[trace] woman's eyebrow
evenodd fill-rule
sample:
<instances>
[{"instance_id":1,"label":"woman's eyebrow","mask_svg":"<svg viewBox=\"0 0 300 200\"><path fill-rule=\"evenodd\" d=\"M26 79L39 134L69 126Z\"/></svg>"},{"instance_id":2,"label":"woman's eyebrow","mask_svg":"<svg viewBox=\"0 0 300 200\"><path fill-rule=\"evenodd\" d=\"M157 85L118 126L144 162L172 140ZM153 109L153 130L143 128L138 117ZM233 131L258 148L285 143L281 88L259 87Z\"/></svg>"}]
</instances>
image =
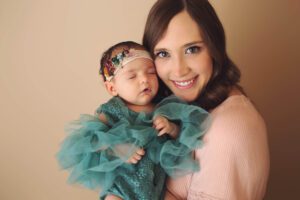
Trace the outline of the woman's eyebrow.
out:
<instances>
[{"instance_id":1,"label":"woman's eyebrow","mask_svg":"<svg viewBox=\"0 0 300 200\"><path fill-rule=\"evenodd\" d=\"M198 44L202 44L205 42L201 40L197 41L195 41L189 42L183 45L182 47L186 48L187 47ZM168 51L168 49L166 48L156 48L155 47L154 52L163 51Z\"/></svg>"},{"instance_id":2,"label":"woman's eyebrow","mask_svg":"<svg viewBox=\"0 0 300 200\"><path fill-rule=\"evenodd\" d=\"M183 47L188 47L193 45L205 43L201 40L199 41L195 41L184 44Z\"/></svg>"},{"instance_id":3,"label":"woman's eyebrow","mask_svg":"<svg viewBox=\"0 0 300 200\"><path fill-rule=\"evenodd\" d=\"M155 47L154 52L163 51L167 51L167 49L165 48L156 48Z\"/></svg>"}]
</instances>

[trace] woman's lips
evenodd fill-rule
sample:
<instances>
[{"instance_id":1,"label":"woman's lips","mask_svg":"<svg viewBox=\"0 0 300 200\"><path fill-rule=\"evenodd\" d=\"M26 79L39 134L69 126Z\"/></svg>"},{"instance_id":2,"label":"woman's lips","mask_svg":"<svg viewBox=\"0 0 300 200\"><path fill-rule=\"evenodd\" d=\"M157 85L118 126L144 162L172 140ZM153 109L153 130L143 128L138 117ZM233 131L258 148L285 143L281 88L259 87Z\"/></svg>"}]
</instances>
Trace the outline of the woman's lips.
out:
<instances>
[{"instance_id":1,"label":"woman's lips","mask_svg":"<svg viewBox=\"0 0 300 200\"><path fill-rule=\"evenodd\" d=\"M180 81L172 81L175 86L176 87L180 89L188 89L192 87L196 81L197 77L195 77L193 78L188 80Z\"/></svg>"}]
</instances>

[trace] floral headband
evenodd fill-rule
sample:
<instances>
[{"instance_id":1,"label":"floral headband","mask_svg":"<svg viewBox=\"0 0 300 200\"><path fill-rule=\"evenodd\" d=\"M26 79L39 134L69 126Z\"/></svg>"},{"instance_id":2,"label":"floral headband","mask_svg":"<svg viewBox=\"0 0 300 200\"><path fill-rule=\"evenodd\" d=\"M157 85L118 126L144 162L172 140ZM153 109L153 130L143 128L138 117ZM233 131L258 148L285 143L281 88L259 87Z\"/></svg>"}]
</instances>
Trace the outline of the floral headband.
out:
<instances>
[{"instance_id":1,"label":"floral headband","mask_svg":"<svg viewBox=\"0 0 300 200\"><path fill-rule=\"evenodd\" d=\"M106 61L108 62L104 63L104 66L101 66L100 73L101 74L105 77L105 80L110 81L111 81L114 76L115 76L117 72L127 64L139 58L144 58L153 61L153 60L148 52L144 50L138 50L134 49L130 48L132 49L125 49L121 52L119 53L115 56L108 60Z\"/></svg>"}]
</instances>

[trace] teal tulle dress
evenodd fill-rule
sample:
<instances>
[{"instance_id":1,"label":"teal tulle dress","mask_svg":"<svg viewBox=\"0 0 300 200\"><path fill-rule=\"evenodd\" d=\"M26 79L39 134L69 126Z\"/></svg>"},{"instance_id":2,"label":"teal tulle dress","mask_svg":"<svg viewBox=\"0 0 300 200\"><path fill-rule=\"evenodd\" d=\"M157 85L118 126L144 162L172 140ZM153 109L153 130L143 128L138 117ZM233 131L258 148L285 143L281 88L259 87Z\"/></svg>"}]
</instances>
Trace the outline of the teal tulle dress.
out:
<instances>
[{"instance_id":1,"label":"teal tulle dress","mask_svg":"<svg viewBox=\"0 0 300 200\"><path fill-rule=\"evenodd\" d=\"M57 156L58 161L62 168L70 170L69 183L78 183L92 189L100 189L100 199L104 199L106 195L113 194L120 197L125 200L156 200L163 199L164 195L164 184L167 176L178 177L199 170L199 165L193 158L193 150L200 147L202 143L202 138L208 125L209 114L204 110L198 107L186 104L174 96L170 96L161 101L156 107L155 111L150 113L142 112L138 113L128 109L120 98L114 97L98 108L95 115L81 115L79 120L72 122L67 128L68 135L63 142ZM163 116L180 126L180 132L178 138L172 139L165 135L158 137L157 132L152 126L152 119L157 115ZM136 164L131 164L125 163L138 148L144 148L146 153L140 161ZM104 113L109 123L105 124L98 119L98 113Z\"/></svg>"}]
</instances>

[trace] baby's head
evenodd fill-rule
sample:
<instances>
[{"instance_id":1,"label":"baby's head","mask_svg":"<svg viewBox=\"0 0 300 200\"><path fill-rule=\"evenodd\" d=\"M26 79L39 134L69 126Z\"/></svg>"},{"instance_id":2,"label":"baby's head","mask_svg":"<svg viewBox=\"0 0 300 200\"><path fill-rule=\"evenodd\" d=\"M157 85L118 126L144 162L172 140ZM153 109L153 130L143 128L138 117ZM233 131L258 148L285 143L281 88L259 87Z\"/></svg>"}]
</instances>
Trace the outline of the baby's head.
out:
<instances>
[{"instance_id":1,"label":"baby's head","mask_svg":"<svg viewBox=\"0 0 300 200\"><path fill-rule=\"evenodd\" d=\"M130 41L119 43L111 47L103 53L100 63L100 73L105 83L106 88L109 93L113 96L118 96L122 98L126 103L141 106L149 104L156 95L158 88L158 81L153 61L150 55L143 46L137 43Z\"/></svg>"}]
</instances>

